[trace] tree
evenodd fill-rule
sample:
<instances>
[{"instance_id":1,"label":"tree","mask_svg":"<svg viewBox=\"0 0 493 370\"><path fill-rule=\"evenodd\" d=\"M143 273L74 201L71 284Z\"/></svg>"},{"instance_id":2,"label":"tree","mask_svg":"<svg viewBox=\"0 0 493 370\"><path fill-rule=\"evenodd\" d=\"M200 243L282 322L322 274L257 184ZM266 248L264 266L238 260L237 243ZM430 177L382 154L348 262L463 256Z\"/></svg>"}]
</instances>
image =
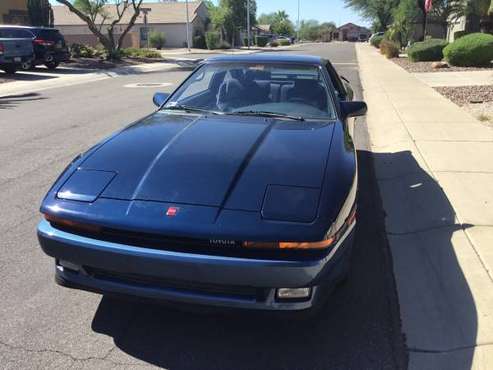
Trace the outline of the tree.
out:
<instances>
[{"instance_id":1,"label":"tree","mask_svg":"<svg viewBox=\"0 0 493 370\"><path fill-rule=\"evenodd\" d=\"M119 58L119 54L124 38L133 26L137 18L140 14L140 10L143 0L113 0L113 4L108 4L110 0L75 0L71 2L68 0L55 0L68 7L70 11L76 15L85 22L90 30L98 39L106 50L109 59ZM133 11L127 25L117 38L115 34L115 28L122 19L125 14L128 10ZM110 12L110 6L114 12Z\"/></svg>"},{"instance_id":2,"label":"tree","mask_svg":"<svg viewBox=\"0 0 493 370\"><path fill-rule=\"evenodd\" d=\"M374 30L377 31L386 31L393 21L393 12L398 6L400 2L399 0L344 0L347 7L350 7L356 10L364 17L372 21Z\"/></svg>"},{"instance_id":3,"label":"tree","mask_svg":"<svg viewBox=\"0 0 493 370\"><path fill-rule=\"evenodd\" d=\"M276 16L276 13L267 13L269 14L263 13L258 17L257 22L258 24L262 24L269 25L273 23Z\"/></svg>"},{"instance_id":4,"label":"tree","mask_svg":"<svg viewBox=\"0 0 493 370\"><path fill-rule=\"evenodd\" d=\"M270 25L271 25L271 31L276 34L290 36L294 34L294 26L290 19L288 15L284 10L280 10L279 12L273 13Z\"/></svg>"},{"instance_id":5,"label":"tree","mask_svg":"<svg viewBox=\"0 0 493 370\"><path fill-rule=\"evenodd\" d=\"M239 44L239 40L240 30L247 28L247 8L248 0L220 0L219 6L224 8L227 15L225 22L225 27L228 40L232 45ZM250 25L256 25L256 0L250 0Z\"/></svg>"},{"instance_id":6,"label":"tree","mask_svg":"<svg viewBox=\"0 0 493 370\"><path fill-rule=\"evenodd\" d=\"M27 7L30 20L32 26L36 26L53 27L53 12L50 4L48 0L27 0Z\"/></svg>"}]
</instances>

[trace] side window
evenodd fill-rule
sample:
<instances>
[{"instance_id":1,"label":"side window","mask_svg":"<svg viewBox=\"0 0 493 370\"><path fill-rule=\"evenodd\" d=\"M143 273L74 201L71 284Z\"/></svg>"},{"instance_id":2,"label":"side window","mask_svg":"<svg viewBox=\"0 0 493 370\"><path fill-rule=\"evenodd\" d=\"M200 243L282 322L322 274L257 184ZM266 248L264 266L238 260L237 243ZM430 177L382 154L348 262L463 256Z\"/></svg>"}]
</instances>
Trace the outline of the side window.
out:
<instances>
[{"instance_id":1,"label":"side window","mask_svg":"<svg viewBox=\"0 0 493 370\"><path fill-rule=\"evenodd\" d=\"M16 29L18 30L14 30L13 34L15 38L32 38L34 37L32 33L27 30L21 29Z\"/></svg>"},{"instance_id":2,"label":"side window","mask_svg":"<svg viewBox=\"0 0 493 370\"><path fill-rule=\"evenodd\" d=\"M346 89L345 89L344 85L332 65L331 65L329 61L326 65L326 67L327 71L336 90L336 94L338 95L340 99L346 99L347 93Z\"/></svg>"}]
</instances>

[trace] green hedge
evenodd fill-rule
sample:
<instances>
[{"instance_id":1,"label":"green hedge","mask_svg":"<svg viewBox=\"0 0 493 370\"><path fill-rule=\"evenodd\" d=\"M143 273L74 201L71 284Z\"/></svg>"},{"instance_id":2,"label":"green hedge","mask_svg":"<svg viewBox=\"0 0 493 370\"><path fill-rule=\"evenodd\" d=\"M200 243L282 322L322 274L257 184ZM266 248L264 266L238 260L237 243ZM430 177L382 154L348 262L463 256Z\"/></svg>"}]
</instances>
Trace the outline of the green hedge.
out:
<instances>
[{"instance_id":1,"label":"green hedge","mask_svg":"<svg viewBox=\"0 0 493 370\"><path fill-rule=\"evenodd\" d=\"M216 49L219 47L220 41L220 34L217 32L207 32L205 36L206 41L206 45L209 50Z\"/></svg>"},{"instance_id":2,"label":"green hedge","mask_svg":"<svg viewBox=\"0 0 493 370\"><path fill-rule=\"evenodd\" d=\"M166 41L165 35L163 32L159 32L152 31L149 35L149 40L150 46L155 48L159 50L165 45Z\"/></svg>"},{"instance_id":3,"label":"green hedge","mask_svg":"<svg viewBox=\"0 0 493 370\"><path fill-rule=\"evenodd\" d=\"M466 31L458 31L454 32L454 41L468 34L468 32Z\"/></svg>"},{"instance_id":4,"label":"green hedge","mask_svg":"<svg viewBox=\"0 0 493 370\"><path fill-rule=\"evenodd\" d=\"M285 39L279 39L277 40L279 44L279 45L283 46L287 46L291 44L289 40Z\"/></svg>"},{"instance_id":5,"label":"green hedge","mask_svg":"<svg viewBox=\"0 0 493 370\"><path fill-rule=\"evenodd\" d=\"M371 45L377 48L381 47L380 46L380 43L384 40L384 36L374 36L371 40Z\"/></svg>"},{"instance_id":6,"label":"green hedge","mask_svg":"<svg viewBox=\"0 0 493 370\"><path fill-rule=\"evenodd\" d=\"M462 37L447 46L444 50L445 59L452 65L457 66L486 66L490 65L493 58L493 35L480 33L474 33Z\"/></svg>"},{"instance_id":7,"label":"green hedge","mask_svg":"<svg viewBox=\"0 0 493 370\"><path fill-rule=\"evenodd\" d=\"M401 46L397 43L389 40L383 40L380 44L380 52L388 58L395 58L399 57L400 47Z\"/></svg>"},{"instance_id":8,"label":"green hedge","mask_svg":"<svg viewBox=\"0 0 493 370\"><path fill-rule=\"evenodd\" d=\"M193 48L204 49L208 48L207 47L205 37L204 35L197 35L193 37Z\"/></svg>"},{"instance_id":9,"label":"green hedge","mask_svg":"<svg viewBox=\"0 0 493 370\"><path fill-rule=\"evenodd\" d=\"M407 49L407 53L409 58L412 62L425 61L441 61L443 58L443 50L449 43L445 40L441 39L429 39L422 42L418 42L413 44Z\"/></svg>"},{"instance_id":10,"label":"green hedge","mask_svg":"<svg viewBox=\"0 0 493 370\"><path fill-rule=\"evenodd\" d=\"M255 44L260 47L264 47L268 44L269 40L268 37L262 36L255 36Z\"/></svg>"},{"instance_id":11,"label":"green hedge","mask_svg":"<svg viewBox=\"0 0 493 370\"><path fill-rule=\"evenodd\" d=\"M162 55L158 52L154 50L142 48L126 48L124 49L120 49L119 53L121 57L127 57L146 58L162 58Z\"/></svg>"}]
</instances>

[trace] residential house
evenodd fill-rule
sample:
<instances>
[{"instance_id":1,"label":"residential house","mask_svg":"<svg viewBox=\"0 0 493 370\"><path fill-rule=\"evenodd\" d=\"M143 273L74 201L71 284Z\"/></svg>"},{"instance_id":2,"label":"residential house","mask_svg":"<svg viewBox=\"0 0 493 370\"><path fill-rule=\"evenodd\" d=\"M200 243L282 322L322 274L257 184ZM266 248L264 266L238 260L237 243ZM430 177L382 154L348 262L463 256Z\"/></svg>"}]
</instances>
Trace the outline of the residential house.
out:
<instances>
[{"instance_id":1,"label":"residential house","mask_svg":"<svg viewBox=\"0 0 493 370\"><path fill-rule=\"evenodd\" d=\"M337 28L333 35L333 40L346 41L367 41L371 35L371 31L367 28L351 23L347 23Z\"/></svg>"},{"instance_id":2,"label":"residential house","mask_svg":"<svg viewBox=\"0 0 493 370\"><path fill-rule=\"evenodd\" d=\"M142 10L134 25L124 39L122 47L148 47L148 33L152 31L163 32L166 38L166 47L183 47L187 45L186 33L186 2L169 0L165 2L153 3L143 3L141 7ZM67 43L79 43L94 46L98 45L98 40L89 29L84 21L71 12L66 6L53 6L55 27L59 29L65 37ZM190 1L188 5L189 17L189 29L191 41L194 35L204 34L208 19L208 12L204 1ZM115 28L116 38L126 28L133 13L131 6L126 12L120 22ZM116 9L114 5L107 5L104 10L109 16L103 23L103 27L111 22L116 17ZM99 16L95 23L101 24L102 20ZM147 22L145 25L145 17Z\"/></svg>"},{"instance_id":3,"label":"residential house","mask_svg":"<svg viewBox=\"0 0 493 370\"><path fill-rule=\"evenodd\" d=\"M29 25L30 21L29 16L27 9L27 0L0 0L0 24L10 24Z\"/></svg>"}]
</instances>

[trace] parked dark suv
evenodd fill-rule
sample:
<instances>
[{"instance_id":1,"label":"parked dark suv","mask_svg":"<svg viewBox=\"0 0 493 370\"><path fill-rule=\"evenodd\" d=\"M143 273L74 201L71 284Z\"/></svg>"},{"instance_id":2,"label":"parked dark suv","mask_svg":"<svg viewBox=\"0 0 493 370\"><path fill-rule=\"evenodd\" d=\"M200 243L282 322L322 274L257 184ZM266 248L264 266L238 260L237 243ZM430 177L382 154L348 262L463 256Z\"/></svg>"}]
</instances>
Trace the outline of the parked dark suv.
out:
<instances>
[{"instance_id":1,"label":"parked dark suv","mask_svg":"<svg viewBox=\"0 0 493 370\"><path fill-rule=\"evenodd\" d=\"M33 45L35 57L31 63L23 63L23 69L28 69L37 65L43 64L50 69L55 69L61 62L68 61L70 57L69 50L61 33L56 29L52 28L36 27L14 26L2 26L3 31L9 30L10 32L14 32L26 34L33 40Z\"/></svg>"},{"instance_id":2,"label":"parked dark suv","mask_svg":"<svg viewBox=\"0 0 493 370\"><path fill-rule=\"evenodd\" d=\"M49 28L35 28L33 27L29 29L34 35L33 43L35 55L35 65L42 64L46 65L47 68L54 69L62 62L68 61L70 57L69 51L62 34L57 29Z\"/></svg>"}]
</instances>

